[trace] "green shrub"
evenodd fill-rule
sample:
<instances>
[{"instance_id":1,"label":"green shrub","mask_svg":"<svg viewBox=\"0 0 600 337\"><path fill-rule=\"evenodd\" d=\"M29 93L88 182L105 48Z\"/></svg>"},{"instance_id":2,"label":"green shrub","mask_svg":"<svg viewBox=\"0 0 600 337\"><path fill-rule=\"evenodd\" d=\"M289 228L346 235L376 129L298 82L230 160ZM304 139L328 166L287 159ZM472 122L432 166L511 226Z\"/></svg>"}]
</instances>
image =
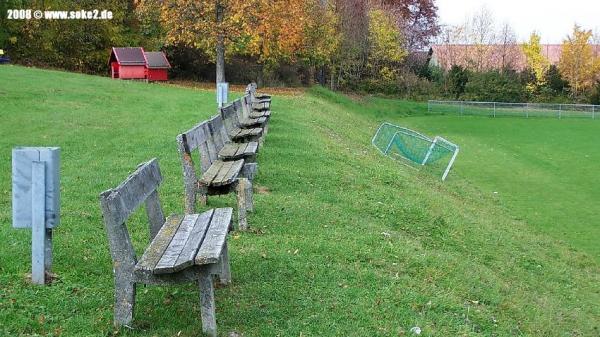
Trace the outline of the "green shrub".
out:
<instances>
[{"instance_id":1,"label":"green shrub","mask_svg":"<svg viewBox=\"0 0 600 337\"><path fill-rule=\"evenodd\" d=\"M481 101L506 102L521 102L525 100L525 88L519 81L517 74L513 73L502 73L498 71L490 71L483 73L471 73L468 82L465 87L465 92L464 97L466 100Z\"/></svg>"}]
</instances>

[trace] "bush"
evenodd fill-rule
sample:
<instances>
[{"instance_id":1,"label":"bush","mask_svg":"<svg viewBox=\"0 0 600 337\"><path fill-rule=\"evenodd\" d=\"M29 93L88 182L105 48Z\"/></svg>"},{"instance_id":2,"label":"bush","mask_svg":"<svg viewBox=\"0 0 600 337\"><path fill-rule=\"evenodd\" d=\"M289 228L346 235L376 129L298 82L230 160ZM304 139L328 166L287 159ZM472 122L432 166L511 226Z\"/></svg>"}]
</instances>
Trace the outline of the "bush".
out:
<instances>
[{"instance_id":1,"label":"bush","mask_svg":"<svg viewBox=\"0 0 600 337\"><path fill-rule=\"evenodd\" d=\"M447 79L448 91L452 94L454 99L459 99L464 92L465 92L466 86L469 81L469 74L467 70L463 67L458 65L453 65L448 74Z\"/></svg>"},{"instance_id":2,"label":"bush","mask_svg":"<svg viewBox=\"0 0 600 337\"><path fill-rule=\"evenodd\" d=\"M465 87L465 91L464 98L468 100L479 101L506 102L523 102L525 99L525 88L519 80L518 76L514 73L502 73L498 71L490 71L482 73L471 73L468 82Z\"/></svg>"}]
</instances>

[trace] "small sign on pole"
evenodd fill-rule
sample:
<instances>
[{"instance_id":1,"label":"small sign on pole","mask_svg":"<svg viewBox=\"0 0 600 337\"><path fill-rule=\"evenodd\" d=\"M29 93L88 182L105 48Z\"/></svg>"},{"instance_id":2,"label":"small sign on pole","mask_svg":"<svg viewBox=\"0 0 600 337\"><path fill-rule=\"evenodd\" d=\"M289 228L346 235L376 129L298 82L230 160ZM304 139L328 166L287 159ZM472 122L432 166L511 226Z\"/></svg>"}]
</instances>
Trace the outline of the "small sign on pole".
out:
<instances>
[{"instance_id":1,"label":"small sign on pole","mask_svg":"<svg viewBox=\"0 0 600 337\"><path fill-rule=\"evenodd\" d=\"M12 214L14 228L32 228L32 283L44 285L46 273L51 271L52 259L52 230L60 223L60 185L59 178L60 156L60 149L56 147L19 147L12 150Z\"/></svg>"},{"instance_id":2,"label":"small sign on pole","mask_svg":"<svg viewBox=\"0 0 600 337\"><path fill-rule=\"evenodd\" d=\"M226 82L220 82L222 83L217 83L217 103L219 108L222 108L228 101L228 83Z\"/></svg>"}]
</instances>

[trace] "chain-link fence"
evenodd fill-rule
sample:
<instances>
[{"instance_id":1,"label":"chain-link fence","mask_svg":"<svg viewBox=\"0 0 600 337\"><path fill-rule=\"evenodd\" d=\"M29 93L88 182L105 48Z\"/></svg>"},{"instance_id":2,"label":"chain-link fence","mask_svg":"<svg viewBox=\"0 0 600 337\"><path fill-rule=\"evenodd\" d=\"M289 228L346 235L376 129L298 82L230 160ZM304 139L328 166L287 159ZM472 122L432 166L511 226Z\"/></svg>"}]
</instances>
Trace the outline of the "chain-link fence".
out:
<instances>
[{"instance_id":1,"label":"chain-link fence","mask_svg":"<svg viewBox=\"0 0 600 337\"><path fill-rule=\"evenodd\" d=\"M508 116L529 118L534 117L569 118L581 118L596 119L600 118L600 105L570 104L527 103L486 102L462 101L446 101L430 100L428 103L428 112L432 114L474 115L496 117Z\"/></svg>"}]
</instances>

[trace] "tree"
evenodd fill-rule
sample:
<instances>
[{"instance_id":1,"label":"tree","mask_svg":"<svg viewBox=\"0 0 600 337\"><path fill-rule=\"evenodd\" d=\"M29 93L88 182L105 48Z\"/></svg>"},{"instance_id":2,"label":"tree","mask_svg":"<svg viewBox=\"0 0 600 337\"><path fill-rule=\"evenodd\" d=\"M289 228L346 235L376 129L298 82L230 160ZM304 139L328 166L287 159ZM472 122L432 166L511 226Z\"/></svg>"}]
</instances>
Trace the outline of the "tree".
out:
<instances>
[{"instance_id":1,"label":"tree","mask_svg":"<svg viewBox=\"0 0 600 337\"><path fill-rule=\"evenodd\" d=\"M569 84L562 76L557 66L555 65L551 65L545 75L545 79L546 85L554 94L560 94L564 92L566 88L568 88Z\"/></svg>"},{"instance_id":2,"label":"tree","mask_svg":"<svg viewBox=\"0 0 600 337\"><path fill-rule=\"evenodd\" d=\"M498 53L500 60L501 70L505 72L515 70L520 55L520 51L517 43L516 34L512 28L509 23L504 23L504 25L500 28L497 39L499 52Z\"/></svg>"},{"instance_id":3,"label":"tree","mask_svg":"<svg viewBox=\"0 0 600 337\"><path fill-rule=\"evenodd\" d=\"M545 84L545 75L550 64L546 58L542 53L542 48L540 43L541 37L535 32L533 32L530 37L529 42L522 44L523 53L525 54L527 65L531 70L535 76L534 82L527 85L527 89L531 92L535 91Z\"/></svg>"},{"instance_id":4,"label":"tree","mask_svg":"<svg viewBox=\"0 0 600 337\"><path fill-rule=\"evenodd\" d=\"M167 30L167 44L182 44L200 49L213 58L217 66L217 82L225 82L224 66L226 55L243 55L256 57L261 64L274 64L283 59L292 59L302 45L304 36L303 32L306 15L304 0L279 0L275 1L261 0L152 0L162 2L162 21Z\"/></svg>"},{"instance_id":5,"label":"tree","mask_svg":"<svg viewBox=\"0 0 600 337\"><path fill-rule=\"evenodd\" d=\"M561 58L559 64L559 69L562 75L569 83L572 89L573 94L576 96L594 85L600 68L600 63L598 58L594 56L593 50L590 41L593 33L589 30L583 30L577 25L575 25L572 34L563 41Z\"/></svg>"},{"instance_id":6,"label":"tree","mask_svg":"<svg viewBox=\"0 0 600 337\"><path fill-rule=\"evenodd\" d=\"M385 10L374 8L369 11L369 40L370 46L368 60L368 64L372 71L371 75L383 80L395 80L400 62L406 57L407 53L403 46L404 41L400 31L398 31L393 18L386 14Z\"/></svg>"},{"instance_id":7,"label":"tree","mask_svg":"<svg viewBox=\"0 0 600 337\"><path fill-rule=\"evenodd\" d=\"M454 95L455 99L459 99L460 97L465 91L466 86L469 81L468 71L461 66L457 65L453 65L448 74L449 90Z\"/></svg>"},{"instance_id":8,"label":"tree","mask_svg":"<svg viewBox=\"0 0 600 337\"><path fill-rule=\"evenodd\" d=\"M474 47L474 52L471 58L472 66L476 71L481 72L486 69L490 69L490 62L494 54L493 47L496 41L495 23L494 18L490 10L486 7L482 7L480 11L474 14L470 22L469 36L470 42Z\"/></svg>"},{"instance_id":9,"label":"tree","mask_svg":"<svg viewBox=\"0 0 600 337\"><path fill-rule=\"evenodd\" d=\"M337 29L338 25L338 17L335 12L334 6L325 0L305 0L307 16L304 26L304 35L303 44L299 51L298 56L301 61L309 67L309 75L308 84L311 85L314 80L316 69L320 68L319 80L323 86L325 81L324 74L324 67L331 64L332 59L335 54L339 52L342 37L340 33Z\"/></svg>"},{"instance_id":10,"label":"tree","mask_svg":"<svg viewBox=\"0 0 600 337\"><path fill-rule=\"evenodd\" d=\"M378 4L389 11L392 15L396 17L396 21L399 28L402 32L405 38L405 43L408 50L423 50L430 44L431 40L437 36L440 32L440 28L438 21L437 7L434 0L381 0Z\"/></svg>"},{"instance_id":11,"label":"tree","mask_svg":"<svg viewBox=\"0 0 600 337\"><path fill-rule=\"evenodd\" d=\"M335 57L332 65L330 85L334 91L337 87L338 83L343 79L348 83L357 83L364 74L367 64L367 60L369 45L369 0L335 0L335 11L338 17L338 30L341 35L341 40L339 52Z\"/></svg>"}]
</instances>

